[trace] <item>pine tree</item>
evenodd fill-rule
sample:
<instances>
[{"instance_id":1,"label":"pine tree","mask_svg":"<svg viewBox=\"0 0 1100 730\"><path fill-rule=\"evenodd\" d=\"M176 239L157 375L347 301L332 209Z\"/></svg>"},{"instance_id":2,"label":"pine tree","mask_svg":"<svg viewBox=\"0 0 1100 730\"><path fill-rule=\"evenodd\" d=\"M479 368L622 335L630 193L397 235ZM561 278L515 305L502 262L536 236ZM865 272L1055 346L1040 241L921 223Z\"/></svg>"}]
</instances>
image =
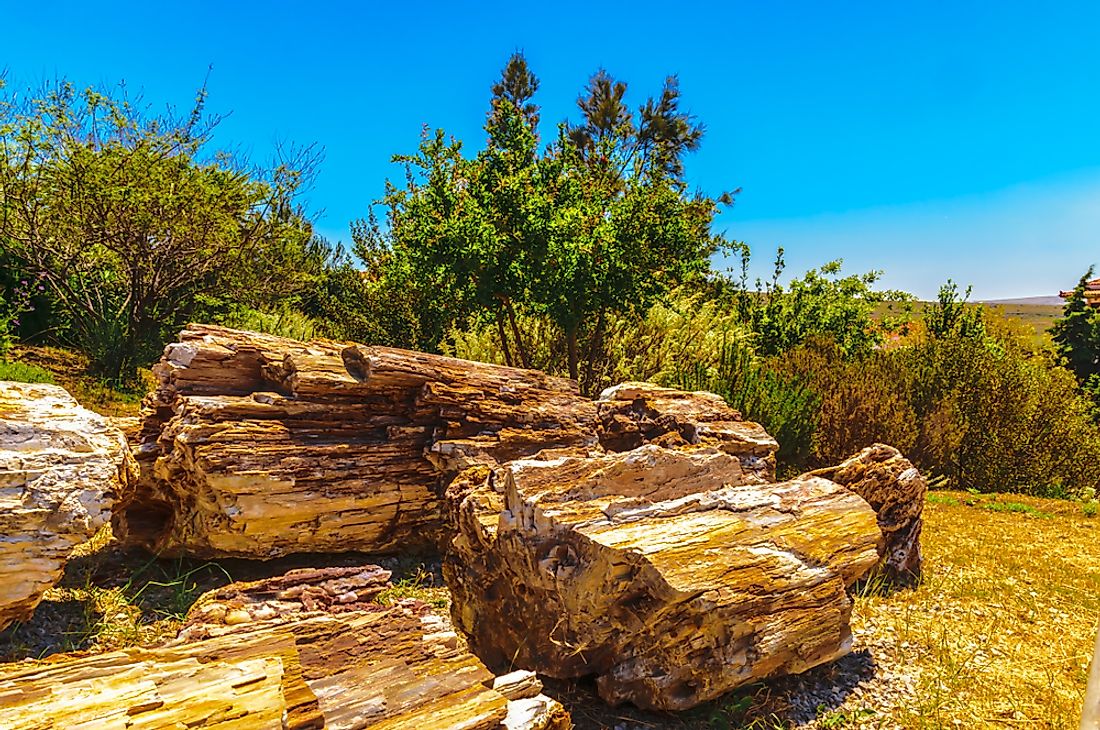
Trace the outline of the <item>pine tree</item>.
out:
<instances>
[{"instance_id":1,"label":"pine tree","mask_svg":"<svg viewBox=\"0 0 1100 730\"><path fill-rule=\"evenodd\" d=\"M1068 367L1076 376L1079 382L1086 390L1097 391L1100 384L1100 311L1088 303L1085 297L1086 286L1093 276L1094 270L1091 266L1081 279L1064 306L1062 318L1056 321L1052 329L1052 335L1058 351L1065 359Z\"/></svg>"}]
</instances>

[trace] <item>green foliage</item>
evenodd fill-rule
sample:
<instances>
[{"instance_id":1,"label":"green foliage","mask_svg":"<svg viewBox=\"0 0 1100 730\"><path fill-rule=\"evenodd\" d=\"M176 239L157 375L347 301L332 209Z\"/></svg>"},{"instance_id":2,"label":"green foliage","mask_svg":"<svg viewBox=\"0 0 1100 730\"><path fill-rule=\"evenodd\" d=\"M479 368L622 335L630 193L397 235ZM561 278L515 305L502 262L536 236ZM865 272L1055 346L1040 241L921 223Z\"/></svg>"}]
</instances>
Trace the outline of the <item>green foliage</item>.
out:
<instances>
[{"instance_id":1,"label":"green foliage","mask_svg":"<svg viewBox=\"0 0 1100 730\"><path fill-rule=\"evenodd\" d=\"M279 336L302 341L312 340L322 335L320 325L310 317L295 309L285 306L275 311L263 311L240 305L235 307L227 314L220 318L220 323L229 327Z\"/></svg>"},{"instance_id":2,"label":"green foliage","mask_svg":"<svg viewBox=\"0 0 1100 730\"><path fill-rule=\"evenodd\" d=\"M1062 318L1056 321L1052 329L1052 337L1059 352L1085 392L1096 406L1098 413L1093 415L1100 415L1100 310L1089 305L1084 296L1087 284L1093 278L1094 270L1091 266L1082 277L1064 306Z\"/></svg>"},{"instance_id":3,"label":"green foliage","mask_svg":"<svg viewBox=\"0 0 1100 730\"><path fill-rule=\"evenodd\" d=\"M727 342L746 342L751 335L740 323L734 309L702 292L679 289L651 307L644 315L607 315L602 351L596 354L588 364L591 374L591 391L596 392L612 384L628 381L648 381L665 384L674 382L685 367L700 367L709 372L719 367ZM520 315L517 319L518 328L523 332L531 364L536 368L555 373L567 373L567 356L565 344L557 328L543 315ZM463 330L451 330L443 347L446 353L461 358L507 365L501 335L491 321ZM582 340L589 340L589 332L581 332Z\"/></svg>"},{"instance_id":4,"label":"green foliage","mask_svg":"<svg viewBox=\"0 0 1100 730\"><path fill-rule=\"evenodd\" d=\"M659 99L649 99L635 114L623 102L626 86L600 71L577 102L583 118L578 125L561 124L553 141L540 152L537 128L538 108L530 101L539 84L518 53L509 62L494 90L485 127L486 149L467 158L460 143L440 131L425 133L417 153L394 157L406 170L405 186L389 184L381 202L387 210L384 227L372 216L354 226L355 251L367 265L368 305L391 307L391 337L413 339L420 349L439 350L449 330L492 324L506 363L533 366L535 351L518 322L524 317L540 317L551 325L561 343L567 374L579 379L585 392L593 392L602 380L595 370L605 359L609 323L621 316L641 317L678 284L707 276L710 256L725 243L709 229L719 201L688 193L682 175L682 155L697 148L703 129L680 109L676 79L668 79Z\"/></svg>"},{"instance_id":5,"label":"green foliage","mask_svg":"<svg viewBox=\"0 0 1100 730\"><path fill-rule=\"evenodd\" d=\"M877 440L897 446L926 472L948 477L955 486L985 492L1013 491L1043 496L1068 497L1095 486L1100 477L1100 430L1090 419L1090 403L1079 394L1072 375L1042 354L1032 353L1021 339L1008 337L987 311L981 324L961 325L962 318L908 345L874 352L862 358L846 359L837 347L811 343L777 360L779 369L807 378L821 399L814 442L814 461L830 464Z\"/></svg>"},{"instance_id":6,"label":"green foliage","mask_svg":"<svg viewBox=\"0 0 1100 730\"><path fill-rule=\"evenodd\" d=\"M937 301L923 311L923 319L927 335L933 339L942 339L952 337L967 339L984 337L986 333L983 306L967 306L972 287L968 287L963 295L959 297L957 285L949 279L939 290Z\"/></svg>"},{"instance_id":7,"label":"green foliage","mask_svg":"<svg viewBox=\"0 0 1100 730\"><path fill-rule=\"evenodd\" d=\"M205 90L200 91L189 114L155 116L130 102L123 91L77 90L61 81L36 97L13 94L0 102L0 248L6 258L42 278L59 316L55 332L88 353L97 372L113 381L131 380L137 365L156 356L167 334L212 301L229 299L259 306L291 296L311 282L306 273L318 255L310 229L294 199L304 182L312 160L307 151L267 168L248 169L225 154L208 150L217 119L204 116Z\"/></svg>"},{"instance_id":8,"label":"green foliage","mask_svg":"<svg viewBox=\"0 0 1100 730\"><path fill-rule=\"evenodd\" d=\"M779 282L785 268L784 250L779 248L772 278L769 282L757 281L755 292L747 286L748 250L742 250L742 284L737 303L742 321L755 333L755 347L762 356L778 355L811 339L832 338L846 356L862 356L883 343L886 335L905 330L908 307L903 310L903 318L873 317L876 307L885 302L898 302L908 305L912 295L892 290L880 291L872 288L881 276L881 272L842 276L842 261L836 260L811 270L785 287Z\"/></svg>"},{"instance_id":9,"label":"green foliage","mask_svg":"<svg viewBox=\"0 0 1100 730\"><path fill-rule=\"evenodd\" d=\"M20 324L20 318L26 313L34 311L32 300L34 292L43 290L43 286L26 277L17 282L13 282L6 293L0 292L0 358L7 354L15 340L14 334Z\"/></svg>"},{"instance_id":10,"label":"green foliage","mask_svg":"<svg viewBox=\"0 0 1100 730\"><path fill-rule=\"evenodd\" d=\"M28 383L54 383L55 379L49 371L38 366L21 362L12 362L0 360L0 381L10 381Z\"/></svg>"}]
</instances>

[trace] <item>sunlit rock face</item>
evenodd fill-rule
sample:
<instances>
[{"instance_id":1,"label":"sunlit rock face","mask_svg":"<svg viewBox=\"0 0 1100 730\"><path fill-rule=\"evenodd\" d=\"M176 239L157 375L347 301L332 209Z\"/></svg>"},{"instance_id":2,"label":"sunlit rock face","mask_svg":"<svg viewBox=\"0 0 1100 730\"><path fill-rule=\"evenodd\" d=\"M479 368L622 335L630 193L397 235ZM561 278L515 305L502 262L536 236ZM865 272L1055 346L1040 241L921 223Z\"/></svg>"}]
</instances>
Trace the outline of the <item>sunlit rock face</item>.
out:
<instances>
[{"instance_id":1,"label":"sunlit rock face","mask_svg":"<svg viewBox=\"0 0 1100 730\"><path fill-rule=\"evenodd\" d=\"M55 385L0 382L0 591L0 627L29 617L46 591L58 581L73 547L91 538L109 521L116 496L127 489L136 478L136 467L123 434L105 418L80 406L65 390Z\"/></svg>"}]
</instances>

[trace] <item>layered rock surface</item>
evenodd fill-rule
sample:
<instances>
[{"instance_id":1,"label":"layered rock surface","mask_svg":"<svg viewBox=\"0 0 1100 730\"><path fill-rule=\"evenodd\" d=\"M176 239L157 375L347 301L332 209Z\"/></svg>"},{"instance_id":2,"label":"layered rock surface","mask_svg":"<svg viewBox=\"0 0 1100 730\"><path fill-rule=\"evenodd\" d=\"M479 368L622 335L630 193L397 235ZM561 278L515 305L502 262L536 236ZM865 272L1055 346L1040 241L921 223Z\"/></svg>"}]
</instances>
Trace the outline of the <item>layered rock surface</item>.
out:
<instances>
[{"instance_id":1,"label":"layered rock surface","mask_svg":"<svg viewBox=\"0 0 1100 730\"><path fill-rule=\"evenodd\" d=\"M159 384L144 406L146 415L137 452L142 468L141 484L122 499L115 522L115 534L163 554L270 557L298 552L387 551L437 547L444 533L441 481L450 469L485 460L505 459L544 448L594 442L595 405L579 396L575 383L543 374L391 349L322 342L307 343L207 326L191 326L153 368Z\"/></svg>"},{"instance_id":2,"label":"layered rock surface","mask_svg":"<svg viewBox=\"0 0 1100 730\"><path fill-rule=\"evenodd\" d=\"M325 342L305 343L193 324L154 369L159 385L147 403L138 451L143 477L116 509L116 534L160 552L209 556L269 557L297 552L442 550L453 599L452 617L478 655L496 668L522 667L558 677L595 676L606 700L664 709L685 709L764 676L804 670L850 651L848 587L883 560L911 569L924 484L899 454L876 447L833 469L775 484L775 440L716 396L629 382L609 389L596 401L581 397L575 383L545 374L387 348ZM223 611L245 624L278 616L285 606L268 598ZM342 616L359 599L328 600L329 614Z\"/></svg>"},{"instance_id":3,"label":"layered rock surface","mask_svg":"<svg viewBox=\"0 0 1100 730\"><path fill-rule=\"evenodd\" d=\"M331 729L379 728L500 730L567 730L571 722L560 705L541 694L541 685L528 673L496 677L463 648L446 620L415 600L388 607L369 602L387 586L388 573L371 565L358 568L302 570L269 580L229 586L201 598L175 644L155 649L134 649L89 657L59 656L44 663L0 669L0 726L14 730L96 727L160 728L165 727Z\"/></svg>"},{"instance_id":4,"label":"layered rock surface","mask_svg":"<svg viewBox=\"0 0 1100 730\"><path fill-rule=\"evenodd\" d=\"M676 450L650 443L628 452L605 454L570 452L511 462L505 469L502 488L492 472L480 483L471 478L457 480L449 495L457 504L458 534L445 563L445 575L453 596L455 623L469 635L474 652L490 663L510 663L558 677L596 676L600 694L611 703L629 701L646 708L681 710L717 697L735 687L773 674L799 672L847 653L851 643L847 587L877 564L880 535L873 510L863 499L835 483L812 477L779 484L755 483L735 458L715 446Z\"/></svg>"},{"instance_id":5,"label":"layered rock surface","mask_svg":"<svg viewBox=\"0 0 1100 730\"><path fill-rule=\"evenodd\" d=\"M826 478L846 487L865 499L876 512L878 524L883 534L880 552L879 574L891 581L902 583L911 581L920 575L922 564L920 540L923 507L927 489L925 480L916 467L895 448L884 444L873 444L836 466L810 472L807 476Z\"/></svg>"},{"instance_id":6,"label":"layered rock surface","mask_svg":"<svg viewBox=\"0 0 1100 730\"><path fill-rule=\"evenodd\" d=\"M445 546L451 532L442 495L453 475L476 464L492 468L549 449L573 447L620 449L643 443L711 444L737 457L744 473L761 482L773 479L775 443L759 425L746 422L715 395L686 393L644 384L624 384L595 402L581 396L575 382L540 373L388 348L320 341L308 343L202 325L191 325L154 368L158 387L147 400L136 454L142 467L140 485L125 494L116 511L115 534L165 555L272 557L297 552L367 551L378 552Z\"/></svg>"},{"instance_id":7,"label":"layered rock surface","mask_svg":"<svg viewBox=\"0 0 1100 730\"><path fill-rule=\"evenodd\" d=\"M137 473L123 434L101 416L83 408L63 389L55 385L0 382L0 537L0 628L30 616L45 591L59 579L72 548L92 537L108 520L115 497L129 488Z\"/></svg>"}]
</instances>

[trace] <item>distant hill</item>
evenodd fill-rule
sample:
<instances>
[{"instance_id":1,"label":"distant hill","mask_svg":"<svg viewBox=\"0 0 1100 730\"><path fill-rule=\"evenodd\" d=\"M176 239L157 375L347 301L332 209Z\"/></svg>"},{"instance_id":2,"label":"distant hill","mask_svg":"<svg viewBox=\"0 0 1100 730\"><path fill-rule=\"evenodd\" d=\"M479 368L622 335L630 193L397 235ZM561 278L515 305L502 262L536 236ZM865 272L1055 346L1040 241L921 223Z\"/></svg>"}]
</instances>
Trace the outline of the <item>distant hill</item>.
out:
<instances>
[{"instance_id":1,"label":"distant hill","mask_svg":"<svg viewBox=\"0 0 1100 730\"><path fill-rule=\"evenodd\" d=\"M1064 302L1059 296L1054 295L1052 296L1038 296L1014 298L984 300L980 303L1002 305L1051 305L1061 307Z\"/></svg>"}]
</instances>

